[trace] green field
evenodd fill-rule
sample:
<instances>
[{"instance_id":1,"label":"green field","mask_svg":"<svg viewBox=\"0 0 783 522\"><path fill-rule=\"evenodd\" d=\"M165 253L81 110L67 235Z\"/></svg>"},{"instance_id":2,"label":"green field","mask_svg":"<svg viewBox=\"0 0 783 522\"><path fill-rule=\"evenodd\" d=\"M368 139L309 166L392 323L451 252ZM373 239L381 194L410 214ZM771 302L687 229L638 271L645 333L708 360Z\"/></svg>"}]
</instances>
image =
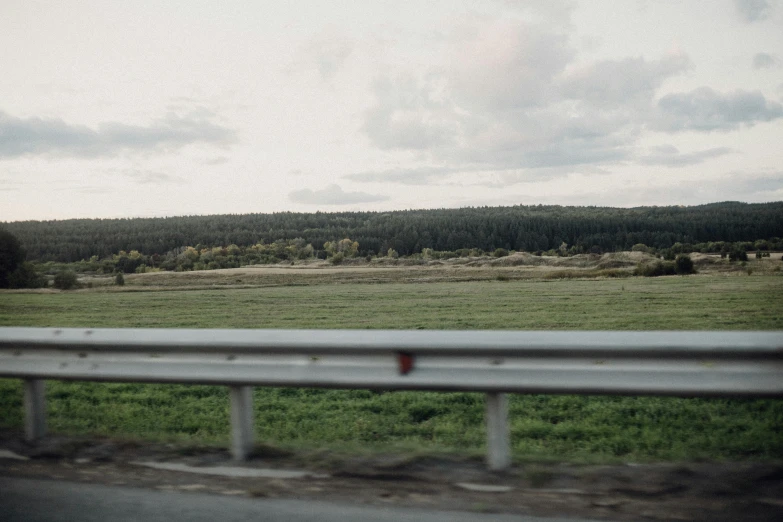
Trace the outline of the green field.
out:
<instances>
[{"instance_id":1,"label":"green field","mask_svg":"<svg viewBox=\"0 0 783 522\"><path fill-rule=\"evenodd\" d=\"M360 284L314 279L303 285L227 289L218 285L212 289L149 291L130 285L115 291L106 288L60 293L0 293L0 326L124 327L440 329L550 329L673 330L680 329L783 330L782 276L703 275L686 277L567 280L496 280L449 282ZM513 396L511 403L512 443L515 457L572 460L684 460L698 458L783 459L783 400L748 400L549 396ZM483 404L480 394L289 389L256 389L255 398L257 440L292 448L366 448L384 451L401 448L427 452L452 451L479 455L484 445ZM218 387L48 382L49 426L54 432L211 443L228 442L228 400L226 390ZM18 429L21 425L21 386L17 380L0 380L0 427Z\"/></svg>"}]
</instances>

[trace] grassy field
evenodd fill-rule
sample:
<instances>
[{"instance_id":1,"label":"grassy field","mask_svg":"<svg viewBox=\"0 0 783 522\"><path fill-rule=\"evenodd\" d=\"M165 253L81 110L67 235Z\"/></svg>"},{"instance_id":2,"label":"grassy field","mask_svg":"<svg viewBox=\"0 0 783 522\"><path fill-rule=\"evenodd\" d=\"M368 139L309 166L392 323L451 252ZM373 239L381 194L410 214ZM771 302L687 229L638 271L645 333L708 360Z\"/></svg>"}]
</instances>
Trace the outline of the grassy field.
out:
<instances>
[{"instance_id":1,"label":"grassy field","mask_svg":"<svg viewBox=\"0 0 783 522\"><path fill-rule=\"evenodd\" d=\"M306 285L227 289L217 285L207 290L138 291L143 288L125 287L116 291L93 290L45 293L4 293L0 299L0 326L252 328L529 329L647 330L658 329L783 329L783 306L780 302L783 277L735 275L652 278L500 281L496 280L455 282L362 284L313 282Z\"/></svg>"},{"instance_id":2,"label":"grassy field","mask_svg":"<svg viewBox=\"0 0 783 522\"><path fill-rule=\"evenodd\" d=\"M178 290L152 291L130 279L128 287L57 293L4 293L0 295L0 326L272 328L581 329L641 330L666 329L783 329L783 276L703 275L686 277L546 280L542 279L421 282L418 274L404 282L350 284L343 273L340 280L314 277L306 283L234 288L216 283L204 290L204 283L183 276ZM783 459L783 401L613 397L533 396L513 396L511 403L511 429L515 457L573 460L684 460L698 458ZM257 439L289 448L362 448L481 453L484 441L482 396L477 394L347 391L295 389L256 389L255 398ZM51 431L211 443L228 442L228 400L226 390L218 387L48 382L49 420ZM0 427L21 427L21 387L17 380L0 380ZM225 275L226 282L236 283L235 275Z\"/></svg>"}]
</instances>

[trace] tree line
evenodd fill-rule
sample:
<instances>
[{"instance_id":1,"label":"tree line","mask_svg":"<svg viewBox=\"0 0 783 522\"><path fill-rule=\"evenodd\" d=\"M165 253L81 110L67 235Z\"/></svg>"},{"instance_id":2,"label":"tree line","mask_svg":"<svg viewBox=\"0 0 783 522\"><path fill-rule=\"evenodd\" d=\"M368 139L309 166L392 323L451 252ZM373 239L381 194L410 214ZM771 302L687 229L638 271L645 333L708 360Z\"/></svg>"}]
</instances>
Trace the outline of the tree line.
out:
<instances>
[{"instance_id":1,"label":"tree line","mask_svg":"<svg viewBox=\"0 0 783 522\"><path fill-rule=\"evenodd\" d=\"M139 260L143 255L146 266L152 267L183 255L195 264L219 266L231 258L237 263L252 261L262 263L275 260L331 256L329 246L351 237L350 256L418 255L426 251L453 253L472 249L483 252L493 252L497 249L536 252L595 253L629 250L636 244L657 250L670 249L676 244L691 246L696 250L721 251L728 244L744 243L745 250L775 250L783 248L783 202L756 204L724 202L690 207L673 206L626 208L598 207L529 206L418 210L388 212L284 213L119 219L80 219L53 221L27 221L3 223L3 227L15 236L26 253L28 262L69 262L122 258ZM132 265L137 261L118 261ZM188 244L195 252L187 253Z\"/></svg>"}]
</instances>

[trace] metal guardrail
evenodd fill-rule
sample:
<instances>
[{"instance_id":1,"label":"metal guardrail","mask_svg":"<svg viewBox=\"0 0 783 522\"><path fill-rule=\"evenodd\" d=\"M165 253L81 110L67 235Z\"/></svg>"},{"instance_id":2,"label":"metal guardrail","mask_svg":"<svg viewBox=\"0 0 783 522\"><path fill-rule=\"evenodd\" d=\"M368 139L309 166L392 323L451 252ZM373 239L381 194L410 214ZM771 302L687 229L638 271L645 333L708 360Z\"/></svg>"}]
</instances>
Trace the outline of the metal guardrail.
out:
<instances>
[{"instance_id":1,"label":"metal guardrail","mask_svg":"<svg viewBox=\"0 0 783 522\"><path fill-rule=\"evenodd\" d=\"M252 386L281 386L413 390L474 391L487 393L488 462L491 469L503 469L510 464L506 393L545 393L646 395L783 397L783 332L609 332L587 331L547 332L491 331L300 330L128 329L84 329L0 328L0 376L25 379L26 436L32 440L45 434L45 405L43 380L50 379L226 385L231 388L232 450L236 459L245 459L253 444Z\"/></svg>"}]
</instances>

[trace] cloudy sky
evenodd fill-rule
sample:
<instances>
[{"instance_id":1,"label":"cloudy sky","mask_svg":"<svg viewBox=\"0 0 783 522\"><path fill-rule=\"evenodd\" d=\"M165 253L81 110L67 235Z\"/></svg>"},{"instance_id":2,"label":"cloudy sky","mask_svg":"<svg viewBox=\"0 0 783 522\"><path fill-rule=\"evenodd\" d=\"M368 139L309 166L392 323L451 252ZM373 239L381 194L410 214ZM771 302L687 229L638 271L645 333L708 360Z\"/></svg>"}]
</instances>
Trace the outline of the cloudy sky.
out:
<instances>
[{"instance_id":1,"label":"cloudy sky","mask_svg":"<svg viewBox=\"0 0 783 522\"><path fill-rule=\"evenodd\" d=\"M727 200L758 202L783 200L783 0L633 1L478 0L272 1L95 1L1 0L0 19L0 221L292 211L375 210L525 204L636 206L703 203Z\"/></svg>"}]
</instances>

